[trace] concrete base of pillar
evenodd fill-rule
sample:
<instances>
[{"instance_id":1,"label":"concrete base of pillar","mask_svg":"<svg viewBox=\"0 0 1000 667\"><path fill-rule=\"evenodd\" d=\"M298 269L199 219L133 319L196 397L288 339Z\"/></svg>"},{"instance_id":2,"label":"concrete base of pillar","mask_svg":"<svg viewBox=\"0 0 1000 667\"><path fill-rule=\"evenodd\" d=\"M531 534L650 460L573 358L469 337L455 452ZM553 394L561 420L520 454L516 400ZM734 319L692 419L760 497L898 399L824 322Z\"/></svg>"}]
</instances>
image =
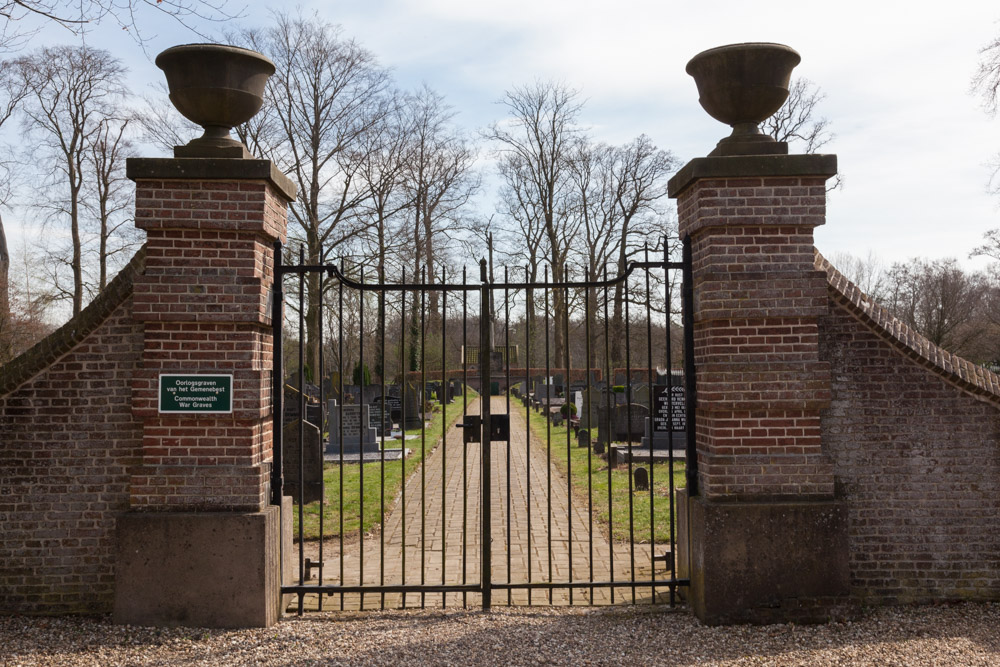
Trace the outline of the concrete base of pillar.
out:
<instances>
[{"instance_id":1,"label":"concrete base of pillar","mask_svg":"<svg viewBox=\"0 0 1000 667\"><path fill-rule=\"evenodd\" d=\"M682 489L678 494L679 535L678 546L678 576L692 580L685 596L697 617L707 625L782 623L786 622L815 623L853 615L854 607L849 597L847 510L845 503L834 501L768 502L713 502L700 497L689 498Z\"/></svg>"},{"instance_id":2,"label":"concrete base of pillar","mask_svg":"<svg viewBox=\"0 0 1000 667\"><path fill-rule=\"evenodd\" d=\"M118 519L118 544L114 619L116 623L149 626L180 626L222 628L267 627L277 622L281 612L280 580L282 571L279 541L283 532L277 505L258 512L128 513ZM285 553L286 568L291 554Z\"/></svg>"}]
</instances>

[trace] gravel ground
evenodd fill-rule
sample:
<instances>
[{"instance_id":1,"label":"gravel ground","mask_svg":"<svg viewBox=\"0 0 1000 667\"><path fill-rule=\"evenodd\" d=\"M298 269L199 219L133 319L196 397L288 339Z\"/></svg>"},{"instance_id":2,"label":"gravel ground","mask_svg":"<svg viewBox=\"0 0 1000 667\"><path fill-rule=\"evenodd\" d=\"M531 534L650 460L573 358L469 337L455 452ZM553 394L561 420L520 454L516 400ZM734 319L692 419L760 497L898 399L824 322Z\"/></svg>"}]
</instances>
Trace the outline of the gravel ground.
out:
<instances>
[{"instance_id":1,"label":"gravel ground","mask_svg":"<svg viewBox=\"0 0 1000 667\"><path fill-rule=\"evenodd\" d=\"M651 612L639 609L540 608L502 609L490 614L473 611L406 611L351 613L315 613L302 618L291 618L269 629L240 630L160 629L112 625L107 618L58 617L54 618L0 617L0 665L272 665L399 664L468 665L491 664L654 665L1000 665L1000 603L875 609L864 613L859 620L820 626L704 627L684 610Z\"/></svg>"}]
</instances>

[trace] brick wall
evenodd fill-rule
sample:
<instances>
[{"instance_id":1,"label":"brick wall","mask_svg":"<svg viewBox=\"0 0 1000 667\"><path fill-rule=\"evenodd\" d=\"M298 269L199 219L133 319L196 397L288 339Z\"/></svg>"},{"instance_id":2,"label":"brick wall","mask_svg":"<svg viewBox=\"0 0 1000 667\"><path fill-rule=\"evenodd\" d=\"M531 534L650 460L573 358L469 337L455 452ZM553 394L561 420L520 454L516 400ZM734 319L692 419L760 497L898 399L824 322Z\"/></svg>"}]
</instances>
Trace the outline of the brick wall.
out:
<instances>
[{"instance_id":1,"label":"brick wall","mask_svg":"<svg viewBox=\"0 0 1000 667\"><path fill-rule=\"evenodd\" d=\"M76 318L13 362L0 369L0 613L106 612L113 603L117 516L128 509L130 473L140 458L142 428L131 412L131 379L143 347L141 327L132 320L131 281L142 268L143 252L113 280L106 291Z\"/></svg>"},{"instance_id":2,"label":"brick wall","mask_svg":"<svg viewBox=\"0 0 1000 667\"><path fill-rule=\"evenodd\" d=\"M829 282L828 313L820 319L820 356L831 364L831 403L822 416L823 448L833 461L837 495L848 503L852 595L872 604L958 599L1000 599L1000 377L936 347L892 317L817 255L816 266L827 274Z\"/></svg>"}]
</instances>

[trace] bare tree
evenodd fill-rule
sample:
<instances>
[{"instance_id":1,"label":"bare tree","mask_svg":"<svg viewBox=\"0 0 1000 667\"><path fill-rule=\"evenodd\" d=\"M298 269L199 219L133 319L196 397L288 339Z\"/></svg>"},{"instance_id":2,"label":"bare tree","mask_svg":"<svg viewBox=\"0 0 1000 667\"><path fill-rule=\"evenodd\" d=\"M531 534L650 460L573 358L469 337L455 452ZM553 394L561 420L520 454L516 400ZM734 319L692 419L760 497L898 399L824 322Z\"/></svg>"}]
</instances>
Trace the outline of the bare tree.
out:
<instances>
[{"instance_id":1,"label":"bare tree","mask_svg":"<svg viewBox=\"0 0 1000 667\"><path fill-rule=\"evenodd\" d=\"M996 115L998 108L998 92L1000 92L1000 37L996 37L980 50L980 61L976 71L972 78L971 85L971 91L979 95L985 111L992 117Z\"/></svg>"},{"instance_id":2,"label":"bare tree","mask_svg":"<svg viewBox=\"0 0 1000 667\"><path fill-rule=\"evenodd\" d=\"M1000 37L996 37L980 50L980 61L971 81L970 92L978 94L985 112L991 117L995 117L999 108L1000 98L1000 55ZM987 189L990 194L1000 195L1000 154L996 154L990 161L991 174L988 182ZM994 237L987 240L995 245L997 241L996 234L997 230L993 230ZM977 248L974 254L980 249Z\"/></svg>"},{"instance_id":3,"label":"bare tree","mask_svg":"<svg viewBox=\"0 0 1000 667\"><path fill-rule=\"evenodd\" d=\"M0 63L0 129L7 123L29 91L27 80L18 62L3 59ZM9 316L10 310L9 282L10 258L2 216L0 214L0 327ZM8 202L9 186L11 173L10 160L0 161L0 205L4 205Z\"/></svg>"},{"instance_id":4,"label":"bare tree","mask_svg":"<svg viewBox=\"0 0 1000 667\"><path fill-rule=\"evenodd\" d=\"M818 115L818 107L826 97L819 87L806 78L797 78L791 82L788 98L779 110L761 124L761 131L780 142L800 143L805 153L815 153L836 136L830 132L828 119Z\"/></svg>"},{"instance_id":5,"label":"bare tree","mask_svg":"<svg viewBox=\"0 0 1000 667\"><path fill-rule=\"evenodd\" d=\"M103 290L108 282L109 264L117 256L130 255L141 240L141 235L133 226L134 218L129 215L134 203L134 186L125 174L125 160L134 154L134 149L126 133L132 119L105 118L101 120L89 143L86 164L92 175L86 187L84 203L97 227L98 290Z\"/></svg>"},{"instance_id":6,"label":"bare tree","mask_svg":"<svg viewBox=\"0 0 1000 667\"><path fill-rule=\"evenodd\" d=\"M462 210L479 187L479 178L472 168L476 155L466 138L450 124L454 114L441 95L425 86L408 101L412 119L410 123L410 138L403 176L403 186L407 194L407 207L412 223L412 238L417 268L426 267L429 284L435 281L436 266L448 244L461 226ZM429 295L429 315L436 320L438 294L432 291Z\"/></svg>"},{"instance_id":7,"label":"bare tree","mask_svg":"<svg viewBox=\"0 0 1000 667\"><path fill-rule=\"evenodd\" d=\"M647 243L651 236L667 235L661 225L663 218L656 206L667 194L667 177L677 169L678 161L671 153L657 148L646 135L641 135L631 143L615 150L611 176L612 196L619 222L616 226L617 272L621 276L625 271L628 263ZM621 282L615 286L611 339L612 337L612 358L617 362L625 361L622 352L625 342L624 317L625 284Z\"/></svg>"},{"instance_id":8,"label":"bare tree","mask_svg":"<svg viewBox=\"0 0 1000 667\"><path fill-rule=\"evenodd\" d=\"M525 242L529 245L536 242L535 233L541 233L554 279L559 280L564 276L571 240L575 236L573 226L580 218L570 218L571 175L569 161L574 142L582 133L576 123L581 108L576 91L557 83L539 81L532 85L516 87L506 92L501 102L508 117L492 125L486 134L496 147L500 172L505 182L504 200L508 211L515 210L521 218L520 225L526 229ZM553 355L555 359L563 359L565 320L568 316L567 305L560 290L554 290L551 307L554 317ZM527 301L529 328L534 315L535 307L533 295L529 290Z\"/></svg>"},{"instance_id":9,"label":"bare tree","mask_svg":"<svg viewBox=\"0 0 1000 667\"><path fill-rule=\"evenodd\" d=\"M69 34L80 36L96 25L106 22L113 23L128 33L139 44L144 46L147 40L143 26L153 25L159 18L168 18L201 36L205 37L194 25L203 21L215 22L228 21L239 17L240 12L229 11L227 0L80 0L0 0L0 17L5 19L0 27L0 49L14 50L21 47L45 24L55 24L67 30Z\"/></svg>"},{"instance_id":10,"label":"bare tree","mask_svg":"<svg viewBox=\"0 0 1000 667\"><path fill-rule=\"evenodd\" d=\"M789 96L779 110L760 125L761 131L780 142L786 142L801 149L804 153L815 154L836 137L830 130L830 122L826 117L819 115L819 106L826 96L816 84L805 78L797 78L792 81L789 88ZM827 188L828 192L842 187L842 177L838 174Z\"/></svg>"},{"instance_id":11,"label":"bare tree","mask_svg":"<svg viewBox=\"0 0 1000 667\"><path fill-rule=\"evenodd\" d=\"M0 319L0 365L14 358L48 335L54 327L46 320L45 315L49 301L47 294L34 291L32 287L34 282L32 274L39 267L39 262L29 251L27 244L22 242L14 254L8 286L9 292L8 310Z\"/></svg>"},{"instance_id":12,"label":"bare tree","mask_svg":"<svg viewBox=\"0 0 1000 667\"><path fill-rule=\"evenodd\" d=\"M35 154L48 166L52 184L61 195L47 198L41 206L67 222L70 229L73 315L78 314L83 307L84 279L82 219L83 191L90 145L99 135L103 121L113 115L116 105L128 94L123 79L127 68L108 52L83 46L75 47L64 46L41 49L22 61L30 90L24 106L25 125L41 139Z\"/></svg>"},{"instance_id":13,"label":"bare tree","mask_svg":"<svg viewBox=\"0 0 1000 667\"><path fill-rule=\"evenodd\" d=\"M875 253L870 251L865 257L861 258L845 252L841 252L834 255L832 262L839 271L865 294L884 307L888 300L888 285L889 281L888 272L882 260Z\"/></svg>"},{"instance_id":14,"label":"bare tree","mask_svg":"<svg viewBox=\"0 0 1000 667\"><path fill-rule=\"evenodd\" d=\"M387 100L391 107L388 113L381 114L381 120L365 133L357 149L358 179L366 195L359 210L363 243L366 249L363 254L376 260L380 277L385 278L389 265L394 263L396 270L403 266L403 227L401 214L411 202L403 184L412 118L401 103L401 93L392 93Z\"/></svg>"},{"instance_id":15,"label":"bare tree","mask_svg":"<svg viewBox=\"0 0 1000 667\"><path fill-rule=\"evenodd\" d=\"M629 143L619 147L578 141L572 165L576 202L573 210L581 219L579 238L583 243L574 248L582 257L592 279L602 278L601 272L609 268L615 276L624 273L628 264L653 238L655 246L668 231L664 225L665 217L657 204L666 197L666 178L677 168L677 161L672 154L655 147L647 136L641 135ZM610 339L612 362L617 365L623 362L625 285L620 281L613 289ZM591 333L596 336L595 316L599 307L596 290L590 290L587 310L591 317ZM592 363L596 363L596 345L592 345Z\"/></svg>"},{"instance_id":16,"label":"bare tree","mask_svg":"<svg viewBox=\"0 0 1000 667\"><path fill-rule=\"evenodd\" d=\"M358 148L364 136L380 123L380 109L389 110L383 101L390 82L389 75L366 49L340 36L340 29L315 16L308 17L276 14L271 28L243 32L239 37L247 46L269 55L276 65L276 73L269 79L264 107L252 133L246 127L237 129L240 137L252 151L272 160L298 186L298 198L290 207L290 215L299 230L290 232L304 244L308 262L321 264L342 251L361 231L359 209L368 193L358 180ZM308 368L318 368L320 319L321 275L311 273L307 278L308 304L306 316Z\"/></svg>"},{"instance_id":17,"label":"bare tree","mask_svg":"<svg viewBox=\"0 0 1000 667\"><path fill-rule=\"evenodd\" d=\"M907 263L895 263L889 271L885 306L897 317L938 346L962 356L970 355L987 330L982 306L988 293L988 283L983 275L976 273L966 274L954 259L932 260L914 259Z\"/></svg>"}]
</instances>

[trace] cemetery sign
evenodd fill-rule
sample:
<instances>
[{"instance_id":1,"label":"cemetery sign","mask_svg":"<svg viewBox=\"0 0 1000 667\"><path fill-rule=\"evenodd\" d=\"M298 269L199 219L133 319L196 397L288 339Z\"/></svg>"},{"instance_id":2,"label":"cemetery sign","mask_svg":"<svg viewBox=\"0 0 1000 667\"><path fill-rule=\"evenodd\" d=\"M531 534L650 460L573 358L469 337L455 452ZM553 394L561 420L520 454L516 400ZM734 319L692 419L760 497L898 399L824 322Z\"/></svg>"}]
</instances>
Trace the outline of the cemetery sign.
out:
<instances>
[{"instance_id":1,"label":"cemetery sign","mask_svg":"<svg viewBox=\"0 0 1000 667\"><path fill-rule=\"evenodd\" d=\"M232 396L233 374L207 375L159 374L159 413L233 413L233 400Z\"/></svg>"}]
</instances>

